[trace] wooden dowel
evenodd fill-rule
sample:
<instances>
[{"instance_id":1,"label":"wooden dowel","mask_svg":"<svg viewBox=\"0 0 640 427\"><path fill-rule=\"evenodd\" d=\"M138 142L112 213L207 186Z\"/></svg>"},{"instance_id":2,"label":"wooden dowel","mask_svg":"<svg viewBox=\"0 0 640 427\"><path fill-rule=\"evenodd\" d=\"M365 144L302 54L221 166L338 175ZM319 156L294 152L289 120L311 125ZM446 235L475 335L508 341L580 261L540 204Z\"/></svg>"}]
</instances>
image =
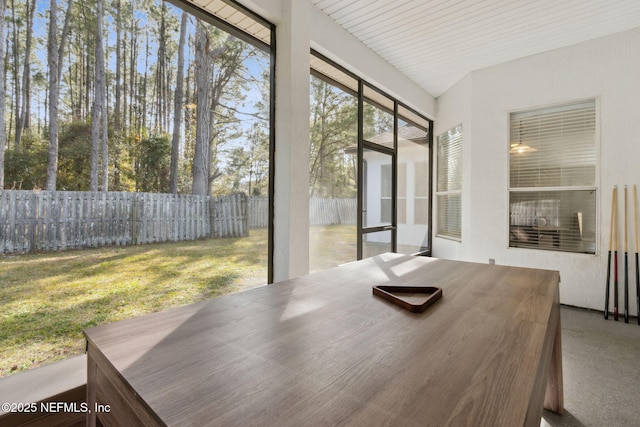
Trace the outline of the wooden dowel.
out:
<instances>
[{"instance_id":1,"label":"wooden dowel","mask_svg":"<svg viewBox=\"0 0 640 427\"><path fill-rule=\"evenodd\" d=\"M618 247L618 240L617 236L618 232L617 227L617 186L614 186L613 205L612 213L613 233L613 250L616 251Z\"/></svg>"},{"instance_id":2,"label":"wooden dowel","mask_svg":"<svg viewBox=\"0 0 640 427\"><path fill-rule=\"evenodd\" d=\"M618 302L619 298L618 291L618 235L617 212L617 186L614 186L614 214L613 218L614 226L613 225L614 231L614 292L614 320L617 321L619 316L618 315Z\"/></svg>"},{"instance_id":3,"label":"wooden dowel","mask_svg":"<svg viewBox=\"0 0 640 427\"><path fill-rule=\"evenodd\" d=\"M624 252L627 253L628 251L628 212L627 191L627 187L625 184L624 189Z\"/></svg>"},{"instance_id":4,"label":"wooden dowel","mask_svg":"<svg viewBox=\"0 0 640 427\"><path fill-rule=\"evenodd\" d=\"M638 247L638 227L637 206L637 196L636 185L633 186L634 200L634 215L635 235L635 252L637 253L639 252Z\"/></svg>"},{"instance_id":5,"label":"wooden dowel","mask_svg":"<svg viewBox=\"0 0 640 427\"><path fill-rule=\"evenodd\" d=\"M612 244L613 236L613 220L615 212L615 186L612 192L611 208L610 225L610 231L608 248L607 267L606 279L605 292L605 299L604 318L608 320L609 308L610 285L611 267Z\"/></svg>"},{"instance_id":6,"label":"wooden dowel","mask_svg":"<svg viewBox=\"0 0 640 427\"><path fill-rule=\"evenodd\" d=\"M638 251L638 228L637 205L637 197L636 184L633 188L634 196L634 209L635 241L635 262L636 284L636 294L637 312L636 314L637 318L637 322L640 326L640 265Z\"/></svg>"},{"instance_id":7,"label":"wooden dowel","mask_svg":"<svg viewBox=\"0 0 640 427\"><path fill-rule=\"evenodd\" d=\"M629 285L628 258L628 199L627 184L624 187L624 284L623 288L624 294L624 322L627 323L629 322Z\"/></svg>"},{"instance_id":8,"label":"wooden dowel","mask_svg":"<svg viewBox=\"0 0 640 427\"><path fill-rule=\"evenodd\" d=\"M610 227L610 231L608 249L610 253L612 249L612 244L614 232L614 220L615 210L616 194L616 190L615 185L612 194L611 206Z\"/></svg>"}]
</instances>

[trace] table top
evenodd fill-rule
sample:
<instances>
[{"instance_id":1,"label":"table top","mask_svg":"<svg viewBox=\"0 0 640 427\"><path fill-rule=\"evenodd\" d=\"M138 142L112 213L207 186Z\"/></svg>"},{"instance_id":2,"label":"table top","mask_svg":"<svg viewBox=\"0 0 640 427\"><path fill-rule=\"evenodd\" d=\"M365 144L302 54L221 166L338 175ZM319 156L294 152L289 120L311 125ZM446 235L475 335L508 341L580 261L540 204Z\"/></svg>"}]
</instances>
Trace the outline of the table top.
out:
<instances>
[{"instance_id":1,"label":"table top","mask_svg":"<svg viewBox=\"0 0 640 427\"><path fill-rule=\"evenodd\" d=\"M167 425L464 425L523 426L544 354L543 348L558 301L559 272L390 254L385 254L314 274L170 310L85 330L86 338L112 363L125 381ZM423 313L412 313L372 294L372 286L378 285L439 286L444 291L441 299Z\"/></svg>"}]
</instances>

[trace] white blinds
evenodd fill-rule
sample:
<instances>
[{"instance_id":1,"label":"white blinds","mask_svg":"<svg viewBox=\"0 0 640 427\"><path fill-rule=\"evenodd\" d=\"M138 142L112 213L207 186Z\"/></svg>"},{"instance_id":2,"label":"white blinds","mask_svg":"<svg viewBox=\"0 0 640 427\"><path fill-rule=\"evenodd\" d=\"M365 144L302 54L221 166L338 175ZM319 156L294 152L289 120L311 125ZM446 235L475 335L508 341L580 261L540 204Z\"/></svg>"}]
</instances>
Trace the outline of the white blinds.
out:
<instances>
[{"instance_id":1,"label":"white blinds","mask_svg":"<svg viewBox=\"0 0 640 427\"><path fill-rule=\"evenodd\" d=\"M437 213L437 235L457 239L461 239L461 202L462 180L462 125L459 125L438 136L437 141L437 182L436 191Z\"/></svg>"},{"instance_id":2,"label":"white blinds","mask_svg":"<svg viewBox=\"0 0 640 427\"><path fill-rule=\"evenodd\" d=\"M510 115L510 178L510 246L563 251L595 253L596 217L596 113L595 100L512 114Z\"/></svg>"},{"instance_id":3,"label":"white blinds","mask_svg":"<svg viewBox=\"0 0 640 427\"><path fill-rule=\"evenodd\" d=\"M595 110L595 100L582 103L520 113L511 113L510 126L510 188L595 186L596 151L595 136L596 129Z\"/></svg>"},{"instance_id":4,"label":"white blinds","mask_svg":"<svg viewBox=\"0 0 640 427\"><path fill-rule=\"evenodd\" d=\"M449 237L455 239L461 239L461 194L437 194L437 235L443 237Z\"/></svg>"},{"instance_id":5,"label":"white blinds","mask_svg":"<svg viewBox=\"0 0 640 427\"><path fill-rule=\"evenodd\" d=\"M461 162L462 146L462 125L459 125L438 136L437 141L437 151L438 155L437 164L437 191L440 192L462 190L462 166Z\"/></svg>"}]
</instances>

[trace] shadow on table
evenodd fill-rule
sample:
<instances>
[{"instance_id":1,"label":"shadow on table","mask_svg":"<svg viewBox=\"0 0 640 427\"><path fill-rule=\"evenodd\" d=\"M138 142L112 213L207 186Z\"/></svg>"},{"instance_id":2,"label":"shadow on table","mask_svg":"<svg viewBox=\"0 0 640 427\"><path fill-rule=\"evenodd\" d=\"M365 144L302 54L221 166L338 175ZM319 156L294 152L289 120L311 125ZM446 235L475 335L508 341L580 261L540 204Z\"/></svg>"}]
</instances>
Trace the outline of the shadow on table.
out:
<instances>
[{"instance_id":1,"label":"shadow on table","mask_svg":"<svg viewBox=\"0 0 640 427\"><path fill-rule=\"evenodd\" d=\"M579 420L573 416L570 412L565 409L563 415L559 415L551 411L544 410L540 426L543 427L585 427L585 425Z\"/></svg>"}]
</instances>

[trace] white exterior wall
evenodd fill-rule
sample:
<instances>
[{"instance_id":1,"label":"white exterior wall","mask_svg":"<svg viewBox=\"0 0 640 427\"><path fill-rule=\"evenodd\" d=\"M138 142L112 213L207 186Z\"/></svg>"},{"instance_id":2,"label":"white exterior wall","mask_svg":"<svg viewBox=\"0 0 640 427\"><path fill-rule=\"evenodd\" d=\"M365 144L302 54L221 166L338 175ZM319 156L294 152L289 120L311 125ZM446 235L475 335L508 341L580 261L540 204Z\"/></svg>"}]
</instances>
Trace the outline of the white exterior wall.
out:
<instances>
[{"instance_id":1,"label":"white exterior wall","mask_svg":"<svg viewBox=\"0 0 640 427\"><path fill-rule=\"evenodd\" d=\"M415 223L414 204L416 191L415 178L416 162L426 161L424 148L413 143L407 143L399 149L398 164L406 164L406 199L397 201L406 203L406 217L405 222L397 222L397 245L426 246L428 234L428 224ZM369 226L381 225L381 173L382 165L389 161L389 156L371 150L365 153L365 159L367 163L367 175L368 189L366 209ZM383 243L390 243L390 235L386 233L375 233L364 235L367 241Z\"/></svg>"},{"instance_id":2,"label":"white exterior wall","mask_svg":"<svg viewBox=\"0 0 640 427\"><path fill-rule=\"evenodd\" d=\"M572 46L540 54L470 73L438 99L435 126L436 136L459 123L463 123L463 165L462 242L434 238L433 253L436 257L482 262L493 258L500 264L560 270L561 276L561 303L603 310L610 220L611 193L613 186L640 184L640 77L640 28ZM509 112L577 100L596 97L598 103L599 143L599 168L597 174L597 255L592 255L514 248L508 248L508 132ZM636 314L634 255L630 259L630 314ZM619 191L619 241L622 242L622 197ZM633 223L630 218L629 249L633 252ZM622 288L620 284L620 313L623 307ZM624 276L620 266L620 282Z\"/></svg>"},{"instance_id":3,"label":"white exterior wall","mask_svg":"<svg viewBox=\"0 0 640 427\"><path fill-rule=\"evenodd\" d=\"M427 149L414 143L406 143L399 145L398 154L398 164L406 164L406 201L398 201L406 203L406 217L404 223L398 223L397 234L397 241L398 245L409 245L419 247L427 247L430 230L428 228L428 224L416 222L415 211L416 191L416 174L417 162L423 162L428 161L428 154Z\"/></svg>"},{"instance_id":4,"label":"white exterior wall","mask_svg":"<svg viewBox=\"0 0 640 427\"><path fill-rule=\"evenodd\" d=\"M382 211L381 207L382 191L381 179L382 173L382 166L389 163L391 156L371 150L367 150L364 155L366 163L366 179L367 183L366 192L366 206L365 204L367 223L362 227L372 227L382 225ZM384 237L378 233L366 236L367 241L386 243L390 243L390 233L384 233Z\"/></svg>"}]
</instances>

